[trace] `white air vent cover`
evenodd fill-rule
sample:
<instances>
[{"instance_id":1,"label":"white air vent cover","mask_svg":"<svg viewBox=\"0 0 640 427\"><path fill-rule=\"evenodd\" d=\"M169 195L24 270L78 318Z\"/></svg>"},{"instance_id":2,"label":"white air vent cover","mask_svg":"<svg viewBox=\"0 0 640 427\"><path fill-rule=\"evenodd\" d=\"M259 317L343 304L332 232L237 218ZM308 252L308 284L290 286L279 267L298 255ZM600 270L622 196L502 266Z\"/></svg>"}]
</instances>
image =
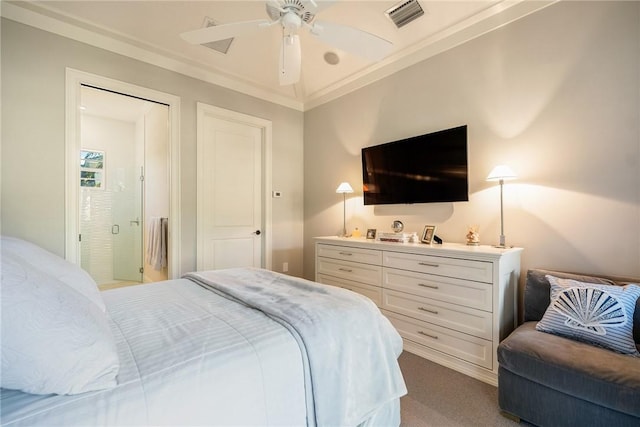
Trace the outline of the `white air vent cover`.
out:
<instances>
[{"instance_id":1,"label":"white air vent cover","mask_svg":"<svg viewBox=\"0 0 640 427\"><path fill-rule=\"evenodd\" d=\"M221 53L226 54L228 51L232 42L233 42L234 38L230 38L228 39L220 40L203 44L201 45L217 51ZM215 21L208 17L205 17L203 27L209 27L217 25Z\"/></svg>"},{"instance_id":2,"label":"white air vent cover","mask_svg":"<svg viewBox=\"0 0 640 427\"><path fill-rule=\"evenodd\" d=\"M386 11L386 13L393 22L399 28L405 25L419 17L424 15L424 11L417 0L408 0L397 5Z\"/></svg>"}]
</instances>

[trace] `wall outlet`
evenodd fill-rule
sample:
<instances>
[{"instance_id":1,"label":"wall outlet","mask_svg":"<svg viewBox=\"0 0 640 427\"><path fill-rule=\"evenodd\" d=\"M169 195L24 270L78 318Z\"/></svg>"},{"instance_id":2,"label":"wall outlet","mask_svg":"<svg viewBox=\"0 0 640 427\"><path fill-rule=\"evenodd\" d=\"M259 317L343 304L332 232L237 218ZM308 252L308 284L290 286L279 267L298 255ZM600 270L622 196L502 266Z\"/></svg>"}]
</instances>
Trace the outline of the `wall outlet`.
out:
<instances>
[{"instance_id":1,"label":"wall outlet","mask_svg":"<svg viewBox=\"0 0 640 427\"><path fill-rule=\"evenodd\" d=\"M280 198L282 196L282 192L280 191L272 191L272 197L275 198Z\"/></svg>"},{"instance_id":2,"label":"wall outlet","mask_svg":"<svg viewBox=\"0 0 640 427\"><path fill-rule=\"evenodd\" d=\"M283 262L282 268L282 272L288 272L288 262Z\"/></svg>"}]
</instances>

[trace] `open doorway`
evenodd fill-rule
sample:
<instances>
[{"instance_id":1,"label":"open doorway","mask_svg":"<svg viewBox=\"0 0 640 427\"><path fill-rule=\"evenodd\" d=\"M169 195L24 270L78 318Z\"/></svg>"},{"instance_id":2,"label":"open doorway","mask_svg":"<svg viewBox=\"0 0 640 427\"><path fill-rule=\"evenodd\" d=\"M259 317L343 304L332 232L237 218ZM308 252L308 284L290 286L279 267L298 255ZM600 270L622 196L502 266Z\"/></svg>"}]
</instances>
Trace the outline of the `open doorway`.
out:
<instances>
[{"instance_id":1,"label":"open doorway","mask_svg":"<svg viewBox=\"0 0 640 427\"><path fill-rule=\"evenodd\" d=\"M65 255L66 259L82 266L107 287L122 282L147 282L180 277L180 250L179 133L180 99L176 96L67 68L66 129L66 233ZM165 236L150 235L150 225L156 220L161 225L158 229ZM85 227L102 223L99 239L89 235L96 232ZM161 252L151 253L149 249L156 236ZM107 245L114 249L111 255L99 254ZM117 116L133 109L133 118ZM110 207L88 203L87 197ZM101 219L97 219L100 210L110 212ZM92 98L104 101L108 96L112 102L92 102ZM100 264L104 271L93 272ZM104 111L110 105L111 112Z\"/></svg>"},{"instance_id":2,"label":"open doorway","mask_svg":"<svg viewBox=\"0 0 640 427\"><path fill-rule=\"evenodd\" d=\"M81 85L81 101L80 200L80 264L96 281L101 288L109 288L138 283L165 280L168 276L168 249L167 245L169 209L168 130L168 106L166 105L89 86Z\"/></svg>"}]
</instances>

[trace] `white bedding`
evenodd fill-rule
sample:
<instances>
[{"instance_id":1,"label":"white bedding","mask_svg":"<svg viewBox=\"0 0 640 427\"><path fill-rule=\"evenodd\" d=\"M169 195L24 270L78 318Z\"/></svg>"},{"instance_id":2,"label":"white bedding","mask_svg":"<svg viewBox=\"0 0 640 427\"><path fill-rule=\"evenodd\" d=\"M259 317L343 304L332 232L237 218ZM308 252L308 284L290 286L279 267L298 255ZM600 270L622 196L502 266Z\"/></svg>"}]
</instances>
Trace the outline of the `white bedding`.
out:
<instances>
[{"instance_id":1,"label":"white bedding","mask_svg":"<svg viewBox=\"0 0 640 427\"><path fill-rule=\"evenodd\" d=\"M121 365L116 388L76 395L34 395L6 389L1 389L1 423L6 426L63 425L67 426L118 425L306 425L306 408L302 360L297 343L287 330L261 313L219 296L185 279L181 279L103 292L103 296L117 342Z\"/></svg>"},{"instance_id":2,"label":"white bedding","mask_svg":"<svg viewBox=\"0 0 640 427\"><path fill-rule=\"evenodd\" d=\"M187 277L206 287L238 300L265 313L285 326L297 340L305 363L309 367L310 381L306 388L307 392L308 413L315 413L315 424L322 426L356 426L365 421L383 405L406 394L406 388L396 360L402 350L402 340L389 321L380 312L373 302L353 292L259 269L239 268L235 269L189 273Z\"/></svg>"},{"instance_id":3,"label":"white bedding","mask_svg":"<svg viewBox=\"0 0 640 427\"><path fill-rule=\"evenodd\" d=\"M305 356L292 332L260 311L226 298L187 279L169 281L102 292L119 353L120 367L115 388L73 395L35 395L4 389L0 391L1 424L9 426L28 425L241 425L248 426L285 425L292 426L315 425L315 416L309 392L311 371L305 370ZM385 394L375 410L366 409L368 418L361 425L399 425L399 396ZM398 369L391 383L404 386ZM335 378L350 377L351 372L340 371L333 374ZM352 405L359 400L349 398L343 404ZM319 399L327 404L330 396L324 396ZM377 373L375 369L370 373L373 378Z\"/></svg>"}]
</instances>

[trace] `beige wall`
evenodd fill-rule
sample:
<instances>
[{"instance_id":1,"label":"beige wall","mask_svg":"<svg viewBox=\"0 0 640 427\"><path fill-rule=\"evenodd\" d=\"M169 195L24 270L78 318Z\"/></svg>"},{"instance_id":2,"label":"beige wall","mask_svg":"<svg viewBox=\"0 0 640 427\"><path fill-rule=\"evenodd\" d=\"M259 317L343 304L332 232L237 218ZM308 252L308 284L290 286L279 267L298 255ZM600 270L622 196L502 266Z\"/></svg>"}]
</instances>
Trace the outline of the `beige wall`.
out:
<instances>
[{"instance_id":1,"label":"beige wall","mask_svg":"<svg viewBox=\"0 0 640 427\"><path fill-rule=\"evenodd\" d=\"M284 262L289 262L289 274L302 275L303 212L302 189L303 117L302 113L81 43L26 26L2 18L1 39L2 118L2 233L28 239L60 255L64 255L65 229L65 156L65 67L72 68L179 96L181 100L180 135L181 153L182 250L181 271L186 272L195 269L196 245L196 101L271 120L273 124L273 188L282 192L282 198L273 200L273 267L279 270Z\"/></svg>"},{"instance_id":2,"label":"beige wall","mask_svg":"<svg viewBox=\"0 0 640 427\"><path fill-rule=\"evenodd\" d=\"M534 14L425 61L360 90L305 113L305 277L314 278L314 255L312 236L335 235L342 229L342 196L334 192L340 181L349 181L358 192L347 199L347 228L390 230L393 219L404 221L406 231L421 231L425 224L437 225L436 233L447 242L464 242L468 224L479 224L481 244L497 244L500 232L499 187L484 180L494 165L505 163L511 166L520 177L505 186L505 232L508 244L524 247L522 269L537 267L640 277L640 2L576 2L561 2ZM470 202L370 207L362 206L360 148L464 124L468 124Z\"/></svg>"},{"instance_id":3,"label":"beige wall","mask_svg":"<svg viewBox=\"0 0 640 427\"><path fill-rule=\"evenodd\" d=\"M314 277L312 236L337 234L342 225L342 198L334 192L340 181L347 180L357 189L361 184L360 151L361 147L463 124L469 125L470 202L387 207L363 207L360 192L347 199L348 227L387 229L395 218L403 220L407 230L421 231L425 224L438 225L437 233L447 241L463 242L467 225L479 224L482 244L496 243L499 235L498 187L484 180L493 165L507 162L520 176L505 187L506 243L524 247L523 268L542 267L640 276L640 2L562 2L306 113L302 113L4 19L1 27L2 127L2 233L25 237L59 254L64 254L64 71L69 67L177 95L181 98L182 271L195 268L195 172L196 102L200 101L274 121L273 189L282 191L284 197L273 200L274 269L288 261L291 274L302 275L303 193L304 189L304 270L307 277Z\"/></svg>"}]
</instances>

